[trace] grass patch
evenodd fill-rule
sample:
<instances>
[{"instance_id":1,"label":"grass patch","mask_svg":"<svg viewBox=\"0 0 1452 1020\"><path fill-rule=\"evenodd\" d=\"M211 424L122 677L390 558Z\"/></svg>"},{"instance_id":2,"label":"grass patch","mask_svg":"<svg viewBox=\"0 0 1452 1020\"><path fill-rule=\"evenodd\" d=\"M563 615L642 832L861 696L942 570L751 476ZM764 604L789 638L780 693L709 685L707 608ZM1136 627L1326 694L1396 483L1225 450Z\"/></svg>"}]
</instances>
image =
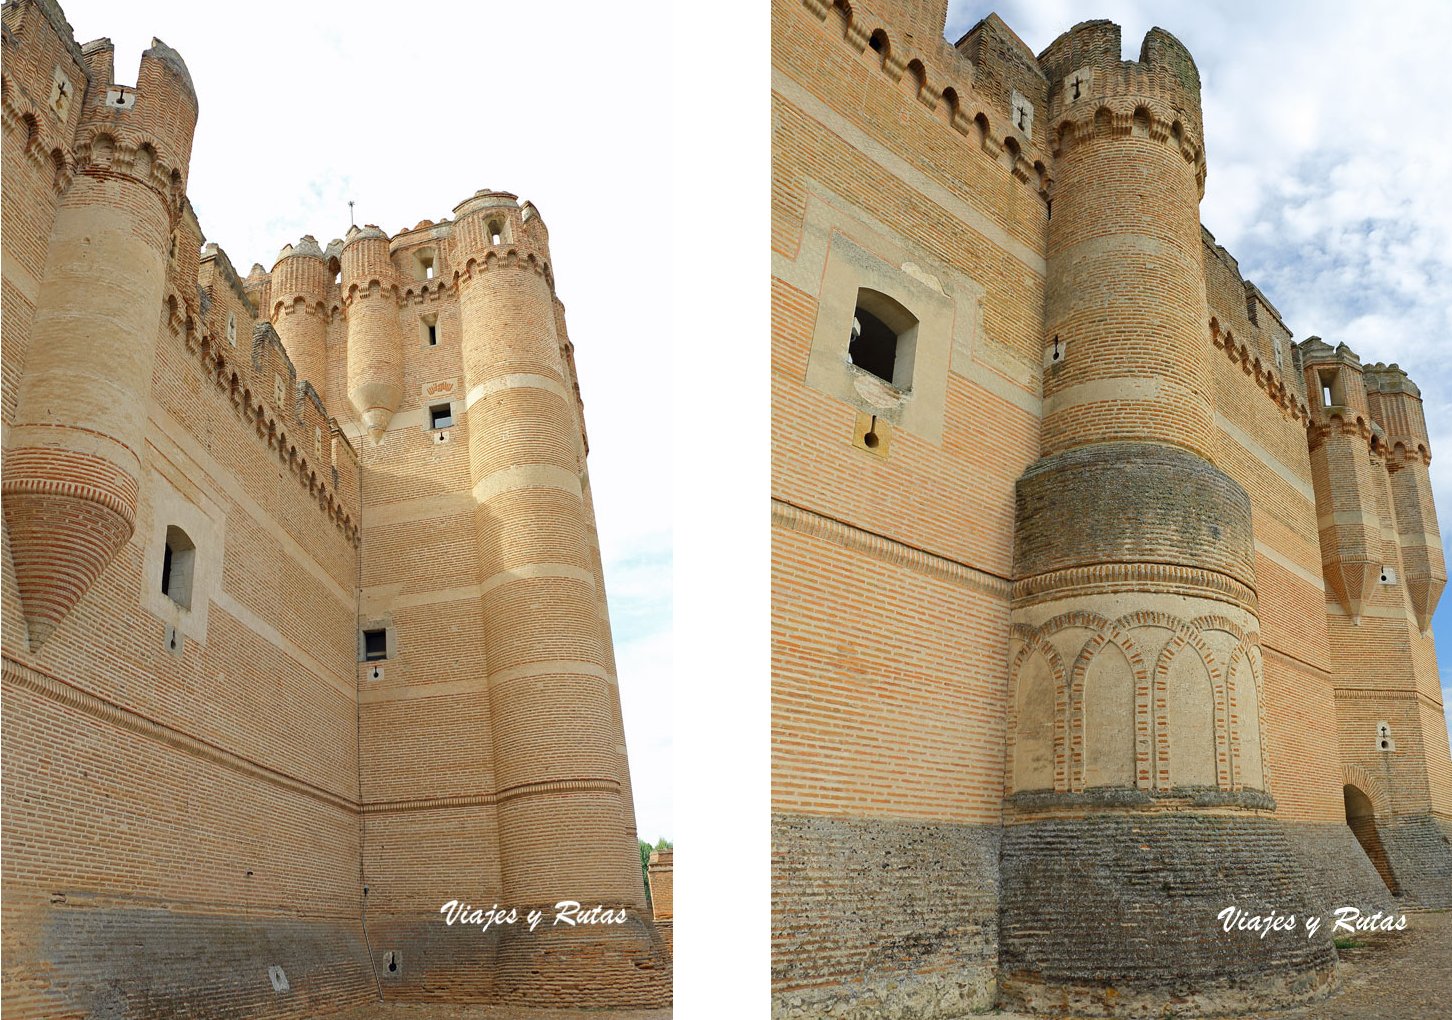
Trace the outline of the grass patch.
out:
<instances>
[{"instance_id":1,"label":"grass patch","mask_svg":"<svg viewBox=\"0 0 1452 1020\"><path fill-rule=\"evenodd\" d=\"M1367 944L1352 937L1342 936L1333 938L1333 944L1337 950L1345 950L1362 948Z\"/></svg>"}]
</instances>

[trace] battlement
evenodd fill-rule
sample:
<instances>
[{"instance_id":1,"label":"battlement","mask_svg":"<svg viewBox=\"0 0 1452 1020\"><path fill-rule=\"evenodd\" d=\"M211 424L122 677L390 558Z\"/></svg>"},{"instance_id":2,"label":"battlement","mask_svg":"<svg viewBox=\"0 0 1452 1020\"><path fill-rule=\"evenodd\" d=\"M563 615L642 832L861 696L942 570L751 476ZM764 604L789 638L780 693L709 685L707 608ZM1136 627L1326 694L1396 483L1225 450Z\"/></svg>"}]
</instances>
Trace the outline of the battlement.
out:
<instances>
[{"instance_id":1,"label":"battlement","mask_svg":"<svg viewBox=\"0 0 1452 1020\"><path fill-rule=\"evenodd\" d=\"M1082 69L1115 72L1127 67L1138 69L1142 77L1168 76L1187 94L1198 98L1200 83L1197 67L1187 48L1172 34L1158 27L1149 30L1143 39L1138 62L1121 60L1122 38L1120 26L1108 20L1094 20L1080 23L1060 36L1038 56L1038 63L1049 81L1063 79Z\"/></svg>"},{"instance_id":2,"label":"battlement","mask_svg":"<svg viewBox=\"0 0 1452 1020\"><path fill-rule=\"evenodd\" d=\"M1139 62L1119 59L1120 27L1109 21L1084 22L1058 38L1038 59L1048 81L1047 116L1054 126L1055 155L1082 141L1098 137L1142 136L1173 145L1194 166L1202 194L1206 170L1199 75L1189 51L1171 34L1155 27L1143 39Z\"/></svg>"},{"instance_id":3,"label":"battlement","mask_svg":"<svg viewBox=\"0 0 1452 1020\"><path fill-rule=\"evenodd\" d=\"M549 263L548 234L536 207L530 202L520 204L516 195L506 192L482 190L456 206L452 233L454 277L473 275L475 266L487 268L498 260L510 261L519 259L543 274L552 289L554 285Z\"/></svg>"},{"instance_id":4,"label":"battlement","mask_svg":"<svg viewBox=\"0 0 1452 1020\"><path fill-rule=\"evenodd\" d=\"M9 20L13 14L17 16L27 7L37 10L48 23L62 43L79 62L83 62L81 49L74 40L74 31L58 4L53 0L7 0L3 5L3 14L6 19L6 30L11 31Z\"/></svg>"},{"instance_id":5,"label":"battlement","mask_svg":"<svg viewBox=\"0 0 1452 1020\"><path fill-rule=\"evenodd\" d=\"M331 416L311 383L301 379L274 328L265 321L255 325L247 358L195 319L174 293L166 298L165 326L172 336L183 341L187 352L200 367L203 377L228 396L234 411L278 457L299 484L317 499L319 508L354 545L360 541L357 456L338 421ZM214 245L206 258L214 265L226 256Z\"/></svg>"},{"instance_id":6,"label":"battlement","mask_svg":"<svg viewBox=\"0 0 1452 1020\"><path fill-rule=\"evenodd\" d=\"M1387 364L1379 362L1364 369L1363 378L1370 409L1376 421L1384 430L1387 443L1394 453L1399 446L1403 453L1416 456L1425 463L1430 463L1430 446L1420 390L1403 369L1397 363Z\"/></svg>"},{"instance_id":7,"label":"battlement","mask_svg":"<svg viewBox=\"0 0 1452 1020\"><path fill-rule=\"evenodd\" d=\"M87 88L78 130L76 149L78 166L129 173L178 203L185 192L185 181L198 111L196 95L188 69L178 53L155 37L150 48L143 53L135 87L114 83L114 49L109 39L96 40L81 48L96 87Z\"/></svg>"},{"instance_id":8,"label":"battlement","mask_svg":"<svg viewBox=\"0 0 1452 1020\"><path fill-rule=\"evenodd\" d=\"M199 285L206 287L210 282L209 278L220 278L226 286L236 294L249 314L255 318L258 313L256 306L226 253L215 242L210 242L205 245L199 260Z\"/></svg>"},{"instance_id":9,"label":"battlement","mask_svg":"<svg viewBox=\"0 0 1452 1020\"><path fill-rule=\"evenodd\" d=\"M1368 390L1386 393L1405 393L1420 398L1422 393L1405 371L1396 363L1386 364L1379 362L1364 368L1364 374Z\"/></svg>"}]
</instances>

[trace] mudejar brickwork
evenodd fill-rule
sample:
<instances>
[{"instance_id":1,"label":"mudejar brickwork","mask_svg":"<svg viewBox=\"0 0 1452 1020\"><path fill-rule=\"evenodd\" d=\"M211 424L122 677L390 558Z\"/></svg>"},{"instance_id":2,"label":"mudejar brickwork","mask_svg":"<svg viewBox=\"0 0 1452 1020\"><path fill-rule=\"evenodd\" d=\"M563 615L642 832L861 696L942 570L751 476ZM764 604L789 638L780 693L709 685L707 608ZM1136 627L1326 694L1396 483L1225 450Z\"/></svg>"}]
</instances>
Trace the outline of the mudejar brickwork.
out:
<instances>
[{"instance_id":1,"label":"mudejar brickwork","mask_svg":"<svg viewBox=\"0 0 1452 1020\"><path fill-rule=\"evenodd\" d=\"M182 56L157 40L143 55L135 86L116 84L110 40L79 44L53 0L12 0L3 13L4 1010L7 1017L319 1017L378 999L602 1007L662 1007L670 1002L670 950L646 913L610 628L587 467L583 412L544 222L535 206L504 192L478 191L444 219L389 234L365 225L324 246L306 236L243 277L204 235L186 196L198 100ZM445 926L439 910L448 899L548 910L564 898L627 913L625 924L477 929Z\"/></svg>"},{"instance_id":2,"label":"mudejar brickwork","mask_svg":"<svg viewBox=\"0 0 1452 1020\"><path fill-rule=\"evenodd\" d=\"M950 46L942 0L773 0L773 1013L780 1017L951 1017L992 1006L1105 1015L1195 1015L1305 1004L1335 988L1337 957L1327 928L1314 938L1221 932L1216 913L1233 904L1252 913L1452 907L1452 772L1430 621L1447 576L1427 472L1430 455L1419 390L1396 365L1364 365L1346 345L1293 337L1277 310L1198 220L1208 165L1195 62L1175 37L1156 27L1126 62L1118 25L1085 21L1036 55L995 15Z\"/></svg>"}]
</instances>

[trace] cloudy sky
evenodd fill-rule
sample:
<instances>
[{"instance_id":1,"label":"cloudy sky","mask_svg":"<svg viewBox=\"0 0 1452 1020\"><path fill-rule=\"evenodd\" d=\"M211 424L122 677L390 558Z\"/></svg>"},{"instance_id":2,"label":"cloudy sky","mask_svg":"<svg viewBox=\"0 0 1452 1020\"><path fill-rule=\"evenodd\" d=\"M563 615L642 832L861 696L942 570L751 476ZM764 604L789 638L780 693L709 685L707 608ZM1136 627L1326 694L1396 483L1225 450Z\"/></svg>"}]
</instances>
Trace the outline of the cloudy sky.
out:
<instances>
[{"instance_id":1,"label":"cloudy sky","mask_svg":"<svg viewBox=\"0 0 1452 1020\"><path fill-rule=\"evenodd\" d=\"M1364 362L1398 362L1421 388L1433 452L1432 476L1446 548L1452 536L1452 201L1452 143L1446 130L1452 85L1446 50L1452 39L1452 3L1430 2L1388 5L1359 2L1136 2L1132 0L1006 0L995 4L957 0L950 5L946 36L955 41L993 10L1037 53L1078 21L1105 17L1122 25L1125 59L1137 59L1145 31L1159 25L1177 36L1194 55L1201 77L1209 174L1200 216L1204 224L1237 259L1243 275L1265 291L1299 341L1311 335L1350 346ZM1452 726L1452 603L1448 595L1433 620L1442 671L1443 700Z\"/></svg>"},{"instance_id":2,"label":"cloudy sky","mask_svg":"<svg viewBox=\"0 0 1452 1020\"><path fill-rule=\"evenodd\" d=\"M672 23L665 2L634 5L635 18L604 4L573 4L566 20L557 4L336 5L255 0L245 5L127 0L60 0L80 43L106 35L115 42L117 81L134 85L141 53L156 35L183 55L197 88L200 110L188 190L207 239L221 245L243 276L255 261L270 269L280 247L310 232L324 244L347 231L351 198L359 223L376 223L391 235L422 220L451 218L453 207L482 187L508 191L535 202L549 228L557 285L574 343L591 440L591 474L612 612L640 834L672 837L672 552L671 319L652 310L669 280L672 139L669 97L658 65L621 56L624 31L634 52L668 51Z\"/></svg>"}]
</instances>

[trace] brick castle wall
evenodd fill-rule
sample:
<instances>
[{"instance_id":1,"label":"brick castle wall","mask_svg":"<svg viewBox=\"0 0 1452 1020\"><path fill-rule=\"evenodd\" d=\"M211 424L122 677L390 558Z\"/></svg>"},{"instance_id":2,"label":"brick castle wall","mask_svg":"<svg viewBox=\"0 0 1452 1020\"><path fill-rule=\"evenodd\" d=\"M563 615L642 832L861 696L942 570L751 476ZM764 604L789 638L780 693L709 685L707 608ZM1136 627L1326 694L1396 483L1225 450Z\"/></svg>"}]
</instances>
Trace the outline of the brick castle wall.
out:
<instances>
[{"instance_id":1,"label":"brick castle wall","mask_svg":"<svg viewBox=\"0 0 1452 1020\"><path fill-rule=\"evenodd\" d=\"M644 913L615 668L587 475L580 400L538 210L509 196L497 204L510 241L533 244L534 273L513 273L480 307L509 321L529 306L538 343L495 330L466 372L452 224L424 222L392 237L375 228L323 246L306 237L242 278L220 247L208 244L184 194L195 100L182 58L158 42L146 53L135 89L114 86L109 42L78 45L52 0L18 0L4 10L5 448L4 676L4 1008L18 1016L324 1016L378 997L560 1005L665 1005L670 997L670 949ZM627 910L626 924L500 936L441 922L445 900L547 906L566 896ZM542 480L532 508L503 478L545 460L565 470ZM386 631L387 659L364 663L362 630ZM50 97L57 67L74 93L64 116ZM548 404L548 421L531 421L532 401ZM268 968L281 967L288 988L275 991ZM471 445L490 467L471 473Z\"/></svg>"},{"instance_id":2,"label":"brick castle wall","mask_svg":"<svg viewBox=\"0 0 1452 1020\"><path fill-rule=\"evenodd\" d=\"M1200 906L1265 888L1308 909L1391 903L1391 895L1347 821L1343 787L1366 788L1390 854L1438 888L1445 849L1421 836L1446 825L1446 752L1435 745L1442 725L1431 642L1420 632L1445 572L1426 537L1425 431L1419 399L1387 366L1376 366L1375 393L1352 393L1360 419L1344 442L1346 465L1356 465L1344 508L1315 464L1319 391L1307 379L1315 341L1298 344L1270 301L1197 222L1205 168L1198 76L1185 48L1159 29L1145 39L1137 62L1123 62L1117 25L1086 21L1037 56L995 15L950 47L933 3L778 1L772 6L773 1010L780 1015L950 1014L1000 994L1053 1007L1056 993L1007 979L1003 967L1055 974L1065 998L1057 1007L1103 1008L1086 977L1109 966L1137 967L1150 1002L1161 979L1201 958L1197 981L1209 1004L1234 998L1230 984L1264 981L1261 992L1287 1001L1328 988L1330 943L1299 947L1295 960L1213 938L1213 912L1197 921L1152 883L1140 883L1116 814L1134 806L1098 800L1076 786L1122 774L1101 771L1105 748L1123 747L1125 774L1118 781L1159 808ZM1082 937L1073 945L1034 944L1083 890L1035 891L1066 814L1081 818L1082 838L1070 839L1093 887L1176 930L1203 923L1206 942L1146 954L1144 947ZM856 308L905 309L897 362L912 366L880 380L855 364L847 346ZM971 932L937 914L939 903L918 896L946 861L974 901L943 908ZM1342 568L1339 533L1325 533L1322 518L1364 522L1365 567ZM1082 447L1083 478L1052 462L1024 474L1039 454ZM1045 479L1015 523L1014 481ZM1005 805L991 790L1060 789L1069 801L1013 795ZM1398 735L1395 752L1378 751L1372 737L1385 720ZM1095 708L1117 668L1137 679ZM1392 565L1405 584L1356 581ZM1203 473L1203 501L1180 496ZM1215 860L1223 882L1191 862Z\"/></svg>"}]
</instances>

